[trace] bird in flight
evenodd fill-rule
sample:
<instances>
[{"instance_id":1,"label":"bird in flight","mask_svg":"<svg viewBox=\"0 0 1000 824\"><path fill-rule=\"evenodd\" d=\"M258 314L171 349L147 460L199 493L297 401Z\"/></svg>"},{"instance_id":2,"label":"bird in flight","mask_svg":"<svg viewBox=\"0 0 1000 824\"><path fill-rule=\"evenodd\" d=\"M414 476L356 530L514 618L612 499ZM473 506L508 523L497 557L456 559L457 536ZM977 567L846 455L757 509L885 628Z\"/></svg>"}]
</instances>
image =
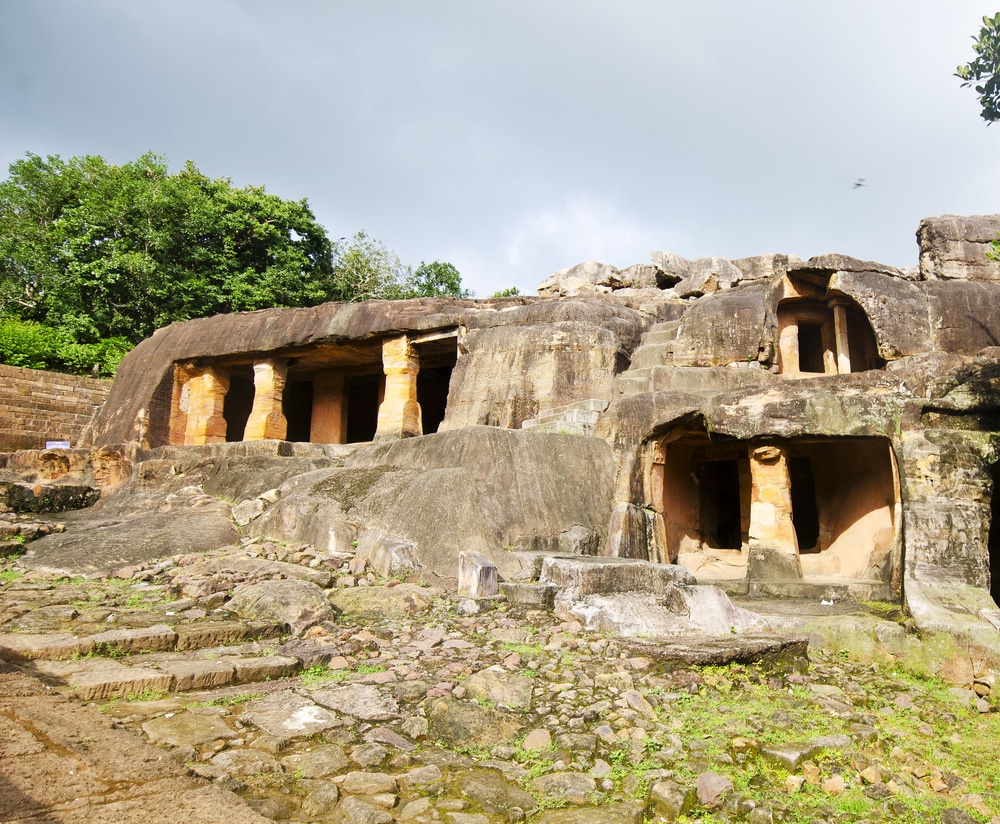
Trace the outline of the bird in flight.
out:
<instances>
[{"instance_id":1,"label":"bird in flight","mask_svg":"<svg viewBox=\"0 0 1000 824\"><path fill-rule=\"evenodd\" d=\"M858 189L866 186L866 181L864 178L860 178L852 185L852 189Z\"/></svg>"}]
</instances>

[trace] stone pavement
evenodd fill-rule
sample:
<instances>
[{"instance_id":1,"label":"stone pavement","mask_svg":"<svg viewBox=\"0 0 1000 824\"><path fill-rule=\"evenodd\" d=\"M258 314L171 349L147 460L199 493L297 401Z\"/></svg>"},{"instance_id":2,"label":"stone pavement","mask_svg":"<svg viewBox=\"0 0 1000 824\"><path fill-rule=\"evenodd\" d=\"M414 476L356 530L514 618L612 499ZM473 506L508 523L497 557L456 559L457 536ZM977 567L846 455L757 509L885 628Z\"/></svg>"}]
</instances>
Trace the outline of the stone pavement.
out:
<instances>
[{"instance_id":1,"label":"stone pavement","mask_svg":"<svg viewBox=\"0 0 1000 824\"><path fill-rule=\"evenodd\" d=\"M174 824L178 821L209 824L260 824L270 821L254 812L236 794L195 776L163 750L149 744L134 733L116 727L94 707L80 706L23 669L0 661L0 821L66 824L107 822L115 824Z\"/></svg>"}]
</instances>

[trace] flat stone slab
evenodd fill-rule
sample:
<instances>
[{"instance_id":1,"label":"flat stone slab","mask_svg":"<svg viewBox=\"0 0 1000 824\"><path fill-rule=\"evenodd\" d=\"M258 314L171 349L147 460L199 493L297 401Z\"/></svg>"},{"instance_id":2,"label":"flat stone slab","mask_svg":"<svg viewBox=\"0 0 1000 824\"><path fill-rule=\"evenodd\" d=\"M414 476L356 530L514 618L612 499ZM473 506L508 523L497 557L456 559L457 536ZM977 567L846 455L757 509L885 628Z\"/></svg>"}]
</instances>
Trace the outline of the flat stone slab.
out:
<instances>
[{"instance_id":1,"label":"flat stone slab","mask_svg":"<svg viewBox=\"0 0 1000 824\"><path fill-rule=\"evenodd\" d=\"M787 668L792 668L791 663L798 658L806 658L809 640L801 637L775 636L745 636L724 637L708 636L651 640L619 639L618 642L623 648L653 659L685 666L723 665L732 663L747 664L760 662L781 668L787 662Z\"/></svg>"},{"instance_id":2,"label":"flat stone slab","mask_svg":"<svg viewBox=\"0 0 1000 824\"><path fill-rule=\"evenodd\" d=\"M178 660L158 663L158 668L174 678L174 691L186 691L215 688L232 684L236 677L236 667L232 662L216 660Z\"/></svg>"},{"instance_id":3,"label":"flat stone slab","mask_svg":"<svg viewBox=\"0 0 1000 824\"><path fill-rule=\"evenodd\" d=\"M110 630L90 636L89 640L98 651L105 649L111 649L125 653L156 652L171 650L175 648L177 636L172 627L162 624L142 628Z\"/></svg>"},{"instance_id":4,"label":"flat stone slab","mask_svg":"<svg viewBox=\"0 0 1000 824\"><path fill-rule=\"evenodd\" d=\"M335 714L296 693L286 690L255 700L248 705L243 717L265 733L281 741L285 741L320 733L340 725L340 721Z\"/></svg>"},{"instance_id":5,"label":"flat stone slab","mask_svg":"<svg viewBox=\"0 0 1000 824\"><path fill-rule=\"evenodd\" d=\"M14 662L41 659L57 660L86 655L92 651L94 644L90 638L79 638L70 633L38 634L7 633L0 635L0 659Z\"/></svg>"},{"instance_id":6,"label":"flat stone slab","mask_svg":"<svg viewBox=\"0 0 1000 824\"><path fill-rule=\"evenodd\" d=\"M393 697L382 692L376 687L369 685L348 685L343 687L328 689L319 689L312 692L312 696L317 703L364 721L383 721L392 719L398 716L400 708Z\"/></svg>"},{"instance_id":7,"label":"flat stone slab","mask_svg":"<svg viewBox=\"0 0 1000 824\"><path fill-rule=\"evenodd\" d=\"M174 747L184 746L203 747L218 741L226 741L238 737L218 714L205 714L191 711L155 717L142 724L142 728L153 743L164 744Z\"/></svg>"},{"instance_id":8,"label":"flat stone slab","mask_svg":"<svg viewBox=\"0 0 1000 824\"><path fill-rule=\"evenodd\" d=\"M87 659L73 662L53 662L44 667L45 674L63 681L71 689L74 698L86 701L113 698L121 698L151 692L170 692L174 682L172 674L148 668L127 666L116 661L104 659Z\"/></svg>"}]
</instances>

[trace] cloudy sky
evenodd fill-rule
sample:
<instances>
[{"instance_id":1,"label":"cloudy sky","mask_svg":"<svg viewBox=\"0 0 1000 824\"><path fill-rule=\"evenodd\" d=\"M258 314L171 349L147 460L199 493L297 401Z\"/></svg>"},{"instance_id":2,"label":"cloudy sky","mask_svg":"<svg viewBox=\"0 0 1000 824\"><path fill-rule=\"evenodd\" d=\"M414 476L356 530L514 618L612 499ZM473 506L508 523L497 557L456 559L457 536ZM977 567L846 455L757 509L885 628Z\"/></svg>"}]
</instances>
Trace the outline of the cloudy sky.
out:
<instances>
[{"instance_id":1,"label":"cloudy sky","mask_svg":"<svg viewBox=\"0 0 1000 824\"><path fill-rule=\"evenodd\" d=\"M132 160L149 150L165 156L174 171L190 158L205 173L308 202L333 239L362 230L382 240L407 262L451 260L480 297L512 285L529 294L552 271L592 258L622 267L647 260L655 248L693 256L839 252L904 267L918 263L914 233L922 216L1000 212L1000 125L986 128L973 91L961 88L954 68L972 58L971 39L997 0L414 0L0 0L0 162L3 171L22 154L101 155L114 164Z\"/></svg>"}]
</instances>

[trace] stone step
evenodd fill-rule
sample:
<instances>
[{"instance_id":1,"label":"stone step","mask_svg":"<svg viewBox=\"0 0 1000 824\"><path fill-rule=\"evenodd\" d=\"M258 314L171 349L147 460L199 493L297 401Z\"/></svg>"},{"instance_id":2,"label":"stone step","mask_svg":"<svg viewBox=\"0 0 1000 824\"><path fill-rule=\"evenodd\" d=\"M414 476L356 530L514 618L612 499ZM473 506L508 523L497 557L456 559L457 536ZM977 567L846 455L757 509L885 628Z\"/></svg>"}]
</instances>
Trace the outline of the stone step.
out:
<instances>
[{"instance_id":1,"label":"stone step","mask_svg":"<svg viewBox=\"0 0 1000 824\"><path fill-rule=\"evenodd\" d=\"M646 345L670 343L675 340L679 326L679 321L669 321L656 324L652 327L640 337L640 346Z\"/></svg>"},{"instance_id":2,"label":"stone step","mask_svg":"<svg viewBox=\"0 0 1000 824\"><path fill-rule=\"evenodd\" d=\"M247 641L277 637L286 631L285 627L269 622L249 622L233 620L184 623L173 626L158 623L152 626L111 630L89 635L78 635L66 632L54 633L0 633L0 660L15 662L64 659L93 655L119 656L152 651L188 651Z\"/></svg>"},{"instance_id":3,"label":"stone step","mask_svg":"<svg viewBox=\"0 0 1000 824\"><path fill-rule=\"evenodd\" d=\"M670 365L673 361L673 342L645 344L638 347L633 353L630 366L628 371L662 365Z\"/></svg>"},{"instance_id":4,"label":"stone step","mask_svg":"<svg viewBox=\"0 0 1000 824\"><path fill-rule=\"evenodd\" d=\"M174 693L267 681L296 674L303 668L301 662L293 656L261 653L256 656L225 654L224 649L218 658L196 658L188 654L176 653L166 656L136 656L121 660L100 657L74 659L63 661L35 661L34 670L47 678L65 684L75 698L86 701L140 696L151 693Z\"/></svg>"},{"instance_id":5,"label":"stone step","mask_svg":"<svg viewBox=\"0 0 1000 824\"><path fill-rule=\"evenodd\" d=\"M687 366L679 367L662 365L638 369L631 369L616 377L616 388L620 395L629 396L650 392L716 393L765 386L777 380L773 374L759 367L733 365L724 368Z\"/></svg>"},{"instance_id":6,"label":"stone step","mask_svg":"<svg viewBox=\"0 0 1000 824\"><path fill-rule=\"evenodd\" d=\"M870 580L838 580L816 581L795 579L782 581L748 581L748 597L753 598L788 598L809 599L817 601L854 601L858 602L875 601L891 602L897 600L890 585L882 581Z\"/></svg>"},{"instance_id":7,"label":"stone step","mask_svg":"<svg viewBox=\"0 0 1000 824\"><path fill-rule=\"evenodd\" d=\"M550 409L543 414L522 423L522 429L553 433L591 435L600 416L610 403L605 400L593 398Z\"/></svg>"},{"instance_id":8,"label":"stone step","mask_svg":"<svg viewBox=\"0 0 1000 824\"><path fill-rule=\"evenodd\" d=\"M570 435L591 436L594 434L595 424L578 421L557 420L542 422L528 426L523 426L524 429L547 434L563 434Z\"/></svg>"}]
</instances>

